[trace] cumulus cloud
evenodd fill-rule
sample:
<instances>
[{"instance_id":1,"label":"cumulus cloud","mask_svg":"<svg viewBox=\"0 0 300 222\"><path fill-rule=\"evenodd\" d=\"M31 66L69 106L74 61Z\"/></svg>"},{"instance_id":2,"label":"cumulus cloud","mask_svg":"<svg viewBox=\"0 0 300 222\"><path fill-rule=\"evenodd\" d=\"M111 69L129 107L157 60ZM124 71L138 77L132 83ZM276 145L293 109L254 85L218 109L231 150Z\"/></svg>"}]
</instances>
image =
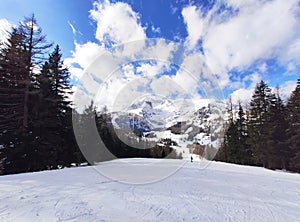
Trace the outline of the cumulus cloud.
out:
<instances>
[{"instance_id":1,"label":"cumulus cloud","mask_svg":"<svg viewBox=\"0 0 300 222\"><path fill-rule=\"evenodd\" d=\"M70 68L73 77L80 78L84 71L97 57L106 52L113 46L119 44L127 42L146 38L145 31L139 22L139 17L137 13L133 11L131 7L128 4L119 2L115 3L114 4L107 0L100 2L95 2L92 10L90 10L90 15L97 26L95 36L99 43L89 42L82 44L75 42L75 47L71 57L66 59L65 62ZM69 24L73 32L73 33L77 31L70 22Z\"/></svg>"},{"instance_id":2,"label":"cumulus cloud","mask_svg":"<svg viewBox=\"0 0 300 222\"><path fill-rule=\"evenodd\" d=\"M84 69L88 67L95 58L105 52L104 48L100 45L92 42L88 42L83 44L80 44L75 42L75 49L72 53L72 58L70 58L66 59L66 62L71 63L77 63L80 67L84 68Z\"/></svg>"},{"instance_id":3,"label":"cumulus cloud","mask_svg":"<svg viewBox=\"0 0 300 222\"><path fill-rule=\"evenodd\" d=\"M292 62L299 61L299 41L300 37L299 26L299 22L297 19L297 12L299 15L299 5L297 0L292 0L288 1L284 0L263 1L251 0L243 1L231 0L226 3L221 3L232 9L220 9L220 5L216 4L204 17L202 9L194 6L189 6L183 9L182 12L188 33L187 40L192 48L198 40L202 40L203 53L207 63L215 74L219 74L222 79L228 79L230 70L242 71L253 65L256 61L268 59L276 59L286 66L288 61ZM226 82L220 85L224 87ZM261 67L263 72L265 68Z\"/></svg>"},{"instance_id":4,"label":"cumulus cloud","mask_svg":"<svg viewBox=\"0 0 300 222\"><path fill-rule=\"evenodd\" d=\"M241 88L238 89L233 91L231 94L231 99L233 104L237 104L240 103L243 105L248 105L251 99L257 83L261 81L261 77L260 74L256 73L253 73L253 74L246 76L242 79Z\"/></svg>"},{"instance_id":5,"label":"cumulus cloud","mask_svg":"<svg viewBox=\"0 0 300 222\"><path fill-rule=\"evenodd\" d=\"M236 90L231 94L231 97L232 103L236 105L240 103L243 105L248 105L252 97L254 90L254 88L241 88Z\"/></svg>"},{"instance_id":6,"label":"cumulus cloud","mask_svg":"<svg viewBox=\"0 0 300 222\"><path fill-rule=\"evenodd\" d=\"M80 86L83 94L95 96L95 92L90 92L84 89L92 85L101 89L102 96L97 97L98 104L105 104L109 106L118 98L122 98L122 102L127 101L124 97L125 90L130 99L150 90L155 93L171 94L176 92L172 89L168 90L164 83L178 85L181 91L198 99L201 98L199 91L210 95L219 93L221 88L237 89L232 93L233 101L246 103L250 100L256 84L261 80L261 76L270 71L267 60L274 59L290 69L299 64L300 52L300 32L297 28L298 23L296 13L300 11L297 0L274 0L270 1L260 0L252 0L242 1L234 0L218 3L209 10L191 5L186 7L181 11L188 34L185 40L186 51L180 51L177 44L162 39L151 43L131 41L146 39L145 27L141 24L139 14L132 9L129 4L122 2L112 2L105 0L100 2L95 2L93 8L90 12L90 16L96 24L95 36L98 42L88 42L83 44L75 43L75 48L71 58L66 59L65 63L71 66L70 70L75 77L80 78L82 74L99 55L110 52L116 57L124 56L129 61L139 61L139 58L159 61L154 63L148 62L139 65L127 63L107 79L96 77L93 73L100 69L104 72L111 72L116 65L115 61L108 61L104 68L96 66L92 69L89 77L81 81ZM168 70L170 60L180 67L174 75L161 78L155 76ZM233 78L232 73L237 73L245 71L255 64L254 70L258 72L244 77ZM185 54L179 59L173 59L181 53ZM151 28L153 32L160 31L153 26ZM147 83L149 88L142 93L142 87L146 88ZM203 51L198 51L200 45ZM112 50L113 46L120 46ZM127 42L131 44L121 45ZM292 86L292 82L288 86Z\"/></svg>"},{"instance_id":7,"label":"cumulus cloud","mask_svg":"<svg viewBox=\"0 0 300 222\"><path fill-rule=\"evenodd\" d=\"M242 105L247 105L251 101L254 91L256 87L257 83L261 81L261 77L258 73L254 73L250 75L245 77L244 77L242 81L243 83L242 87L232 92L231 97L233 105L234 104L238 104L240 101ZM292 91L296 88L297 82L295 81L286 81L280 86L279 87L279 94L282 99L286 102L290 96ZM277 93L277 86L273 86L275 87L270 87L273 93ZM251 83L247 86L246 82L250 81L249 82Z\"/></svg>"},{"instance_id":8,"label":"cumulus cloud","mask_svg":"<svg viewBox=\"0 0 300 222\"><path fill-rule=\"evenodd\" d=\"M99 56L105 52L105 48L100 45L92 42L89 42L82 44L75 42L75 49L72 53L72 57L68 58L65 59L65 64L68 66L71 73L73 77L78 78L82 76L84 70Z\"/></svg>"},{"instance_id":9,"label":"cumulus cloud","mask_svg":"<svg viewBox=\"0 0 300 222\"><path fill-rule=\"evenodd\" d=\"M154 76L159 74L166 70L168 70L169 64L166 64L162 62L152 62L148 63L144 63L137 67L136 70L137 73L140 73L145 76Z\"/></svg>"},{"instance_id":10,"label":"cumulus cloud","mask_svg":"<svg viewBox=\"0 0 300 222\"><path fill-rule=\"evenodd\" d=\"M188 45L190 48L196 47L195 46L200 39L202 37L205 20L201 11L202 10L197 10L196 6L190 6L182 9L182 15L184 19L189 36L187 37Z\"/></svg>"},{"instance_id":11,"label":"cumulus cloud","mask_svg":"<svg viewBox=\"0 0 300 222\"><path fill-rule=\"evenodd\" d=\"M282 85L280 86L279 90L279 94L284 101L287 102L287 101L291 95L292 91L294 91L296 87L297 83L297 81L288 81L286 82Z\"/></svg>"},{"instance_id":12,"label":"cumulus cloud","mask_svg":"<svg viewBox=\"0 0 300 222\"><path fill-rule=\"evenodd\" d=\"M289 45L287 49L288 50L283 51L281 55L279 60L282 64L287 63L290 67L293 66L300 65L300 38L299 38L297 39L296 39L292 42Z\"/></svg>"},{"instance_id":13,"label":"cumulus cloud","mask_svg":"<svg viewBox=\"0 0 300 222\"><path fill-rule=\"evenodd\" d=\"M160 27L156 27L152 25L151 27L151 31L154 33L161 33L161 31Z\"/></svg>"},{"instance_id":14,"label":"cumulus cloud","mask_svg":"<svg viewBox=\"0 0 300 222\"><path fill-rule=\"evenodd\" d=\"M118 44L130 41L138 40L146 38L145 30L139 22L139 15L135 12L132 9L128 4L120 2L111 3L107 0L102 1L104 2L94 2L94 8L90 12L91 17L97 23L96 38L101 42L112 42Z\"/></svg>"}]
</instances>

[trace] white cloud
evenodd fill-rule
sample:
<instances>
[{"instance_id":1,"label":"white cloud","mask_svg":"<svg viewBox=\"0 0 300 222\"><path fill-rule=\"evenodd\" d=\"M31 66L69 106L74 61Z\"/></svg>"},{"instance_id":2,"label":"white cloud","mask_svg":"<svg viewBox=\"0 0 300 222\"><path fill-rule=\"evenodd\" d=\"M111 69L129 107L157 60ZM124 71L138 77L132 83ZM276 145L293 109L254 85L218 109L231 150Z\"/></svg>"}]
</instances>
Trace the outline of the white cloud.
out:
<instances>
[{"instance_id":1,"label":"white cloud","mask_svg":"<svg viewBox=\"0 0 300 222\"><path fill-rule=\"evenodd\" d=\"M196 10L198 9L194 6L190 6L185 8L182 10L182 15L184 19L184 21L187 27L188 34L189 34L187 38L189 48L191 48L195 47L195 46L202 36L203 32L204 24L203 14L202 16L201 10Z\"/></svg>"},{"instance_id":2,"label":"white cloud","mask_svg":"<svg viewBox=\"0 0 300 222\"><path fill-rule=\"evenodd\" d=\"M255 89L257 84L261 81L261 77L258 73L254 73L245 77L243 80L244 85L240 88L232 92L231 96L232 102L232 103L236 105L237 105L240 101L242 105L248 105L251 100ZM280 85L279 88L279 94L282 99L286 102L287 100L290 96L292 91L296 88L297 82L295 81L287 81ZM271 88L273 93L276 93L276 86L274 87L269 87ZM246 81L250 81L250 83L248 87L247 88L245 83Z\"/></svg>"},{"instance_id":3,"label":"white cloud","mask_svg":"<svg viewBox=\"0 0 300 222\"><path fill-rule=\"evenodd\" d=\"M203 43L203 49L206 61L214 73L220 74L221 79L227 80L229 76L229 72L234 69L239 71L243 71L252 65L257 61L271 58L280 59L285 66L287 60L295 60L299 61L299 41L300 37L299 26L299 19L296 14L299 13L299 6L297 0L281 0L265 1L249 0L245 1L231 0L224 3L238 10L235 14L224 11L221 13L215 13L219 6L218 4L211 9L204 18L202 10L197 9L193 6L188 6L182 10L182 14L186 23L188 34L187 42L192 46L200 39ZM263 72L265 67L261 67Z\"/></svg>"},{"instance_id":4,"label":"white cloud","mask_svg":"<svg viewBox=\"0 0 300 222\"><path fill-rule=\"evenodd\" d=\"M180 68L177 72L175 76L172 77L173 81L177 84L181 86L186 93L191 94L197 94L197 88L200 78L201 73L200 73L203 67L201 63L201 61L199 57L199 54L192 54L185 57L181 65L180 63Z\"/></svg>"},{"instance_id":5,"label":"white cloud","mask_svg":"<svg viewBox=\"0 0 300 222\"><path fill-rule=\"evenodd\" d=\"M286 51L283 51L280 58L280 62L283 64L287 62L289 62L289 66L291 67L293 65L300 65L300 38L298 38L289 45Z\"/></svg>"},{"instance_id":6,"label":"white cloud","mask_svg":"<svg viewBox=\"0 0 300 222\"><path fill-rule=\"evenodd\" d=\"M158 75L158 74L163 72L164 70L168 70L169 64L166 64L162 62L153 62L151 63L144 63L137 67L136 71L139 73L143 74L145 76L149 76L149 77Z\"/></svg>"},{"instance_id":7,"label":"white cloud","mask_svg":"<svg viewBox=\"0 0 300 222\"><path fill-rule=\"evenodd\" d=\"M0 43L5 42L9 36L8 31L10 31L10 29L14 26L6 19L0 19Z\"/></svg>"},{"instance_id":8,"label":"white cloud","mask_svg":"<svg viewBox=\"0 0 300 222\"><path fill-rule=\"evenodd\" d=\"M221 84L225 84L229 81L221 76L217 77L219 76L214 75L206 64L204 60L202 55L198 53L192 53L194 54L189 54L184 57L184 59L180 65L180 67L175 76L172 76L172 79L185 90L187 94L192 95L196 95L200 92L204 96L208 98L212 98L213 97L221 99L223 96L220 87Z\"/></svg>"},{"instance_id":9,"label":"white cloud","mask_svg":"<svg viewBox=\"0 0 300 222\"><path fill-rule=\"evenodd\" d=\"M150 86L155 93L164 89L164 81L170 82L170 86L178 84L186 93L198 98L199 89L210 94L220 92L218 86L237 89L232 94L236 104L239 100L246 103L250 100L255 86L261 79L260 75L270 70L265 60L271 58L276 58L284 63L289 60L289 67L293 67L299 56L300 44L298 40L297 21L294 12L299 9L296 0L286 1L282 0L264 1L251 0L245 1L228 0L227 4L237 9L235 14L227 12L217 13L218 4L208 12L193 6L188 6L181 11L189 34L185 42L188 47L188 52L182 60L178 60L179 69L175 76L164 78L152 79ZM76 76L80 76L83 69L85 69L102 53L108 52L109 47L127 42L146 38L145 29L139 21L139 16L128 4L120 2L112 3L107 0L94 3L94 9L90 10L91 18L97 23L96 36L100 43L88 42L84 44L76 43L72 58L65 60L69 64L77 63L80 67L73 66L72 69ZM137 77L133 64L127 64L103 84L99 84L102 88L104 96L99 104L110 104L117 98L121 96L125 89L131 96L138 96L137 87L147 83L148 79L168 69L168 62L172 61L173 57L178 45L164 40L158 40L152 44L141 42L132 42L131 44L121 45L112 52L116 58L123 56L129 61L147 58L160 61L154 64L145 63L137 68L137 72L143 73L143 77L148 78ZM243 71L254 64L259 73L254 73L243 78L239 77L233 83L229 74L231 70ZM93 70L102 69L111 71L115 64L113 60L106 67L97 67ZM193 50L200 39L203 44L203 53ZM82 82L83 86L92 85L93 78L91 77ZM175 90L163 91L159 93L170 93Z\"/></svg>"},{"instance_id":10,"label":"white cloud","mask_svg":"<svg viewBox=\"0 0 300 222\"><path fill-rule=\"evenodd\" d=\"M128 4L119 2L115 3L111 3L107 0L101 2L95 2L94 7L90 12L90 16L97 24L96 37L101 43L88 42L81 44L75 42L75 49L72 53L72 57L65 59L65 64L68 66L73 77L80 78L84 70L99 56L109 50L105 46L111 46L111 42L114 45L141 39L145 39L146 37L144 29L140 24L138 14L134 12ZM75 27L69 22L68 22L73 32L73 33L77 33ZM135 49L136 51L136 44Z\"/></svg>"},{"instance_id":11,"label":"white cloud","mask_svg":"<svg viewBox=\"0 0 300 222\"><path fill-rule=\"evenodd\" d=\"M253 88L241 88L239 89L234 91L231 95L232 103L235 105L239 104L239 102L243 105L248 105L251 100L254 90Z\"/></svg>"},{"instance_id":12,"label":"white cloud","mask_svg":"<svg viewBox=\"0 0 300 222\"><path fill-rule=\"evenodd\" d=\"M267 71L268 67L266 63L265 62L263 63L259 66L259 70L261 73L265 73Z\"/></svg>"},{"instance_id":13,"label":"white cloud","mask_svg":"<svg viewBox=\"0 0 300 222\"><path fill-rule=\"evenodd\" d=\"M73 35L77 34L76 33L76 30L73 24L69 21L68 22L68 23L72 31Z\"/></svg>"},{"instance_id":14,"label":"white cloud","mask_svg":"<svg viewBox=\"0 0 300 222\"><path fill-rule=\"evenodd\" d=\"M154 27L152 24L151 28L152 32L157 33L161 33L161 31L160 27Z\"/></svg>"},{"instance_id":15,"label":"white cloud","mask_svg":"<svg viewBox=\"0 0 300 222\"><path fill-rule=\"evenodd\" d=\"M286 82L280 86L279 91L279 93L282 99L286 102L291 95L292 91L294 91L296 87L297 83L297 81L288 81Z\"/></svg>"},{"instance_id":16,"label":"white cloud","mask_svg":"<svg viewBox=\"0 0 300 222\"><path fill-rule=\"evenodd\" d=\"M72 53L72 57L70 58L66 58L64 62L68 66L71 73L74 77L80 78L82 74L84 69L85 69L99 56L105 52L105 49L100 45L92 42L88 42L84 44L79 44L75 42L75 49ZM75 64L79 65L81 68L75 66Z\"/></svg>"},{"instance_id":17,"label":"white cloud","mask_svg":"<svg viewBox=\"0 0 300 222\"><path fill-rule=\"evenodd\" d=\"M97 22L96 38L101 42L107 43L108 42L112 42L118 44L130 41L138 40L147 38L144 29L139 22L139 17L137 13L133 11L131 7L127 4L121 2L111 3L107 0L102 1L104 2L94 2L94 8L90 12L91 17Z\"/></svg>"},{"instance_id":18,"label":"white cloud","mask_svg":"<svg viewBox=\"0 0 300 222\"><path fill-rule=\"evenodd\" d=\"M253 73L250 75L248 75L243 78L244 86L246 81L250 81L251 82L248 87L253 88L255 87L257 83L261 81L262 79L261 75L258 73Z\"/></svg>"},{"instance_id":19,"label":"white cloud","mask_svg":"<svg viewBox=\"0 0 300 222\"><path fill-rule=\"evenodd\" d=\"M256 73L253 73L253 74L246 76L242 79L242 87L232 92L231 95L232 103L236 105L240 102L242 105L246 105L249 104L249 103L252 98L253 93L257 84L257 83L261 81L261 77L260 74ZM250 82L248 84L248 86L246 82Z\"/></svg>"},{"instance_id":20,"label":"white cloud","mask_svg":"<svg viewBox=\"0 0 300 222\"><path fill-rule=\"evenodd\" d=\"M171 14L175 14L178 10L179 9L175 6L171 4L170 6Z\"/></svg>"},{"instance_id":21,"label":"white cloud","mask_svg":"<svg viewBox=\"0 0 300 222\"><path fill-rule=\"evenodd\" d=\"M186 93L181 86L182 85L175 82L168 76L162 76L162 77L154 79L151 83L151 88L155 94L160 96L163 98L169 98L172 94L176 94L177 93L179 97L184 94Z\"/></svg>"}]
</instances>

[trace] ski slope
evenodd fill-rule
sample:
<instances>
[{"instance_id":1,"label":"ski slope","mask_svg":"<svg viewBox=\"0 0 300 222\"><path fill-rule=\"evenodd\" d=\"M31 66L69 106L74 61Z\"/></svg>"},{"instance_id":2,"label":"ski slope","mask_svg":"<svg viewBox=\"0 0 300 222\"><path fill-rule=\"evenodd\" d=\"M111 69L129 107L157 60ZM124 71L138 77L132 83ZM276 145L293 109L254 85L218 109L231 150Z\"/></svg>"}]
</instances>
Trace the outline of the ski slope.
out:
<instances>
[{"instance_id":1,"label":"ski slope","mask_svg":"<svg viewBox=\"0 0 300 222\"><path fill-rule=\"evenodd\" d=\"M84 167L24 174L4 176L0 176L0 221L125 221L252 221L300 221L300 175L289 173L272 171L256 167L241 166L218 162L210 162L202 160L191 163L187 161L176 173L158 182L139 185L121 183L103 176L93 167ZM139 167L144 161L149 163L157 160L145 159L127 159L127 163L132 163ZM166 166L180 160L163 160ZM121 160L113 161L116 170Z\"/></svg>"}]
</instances>

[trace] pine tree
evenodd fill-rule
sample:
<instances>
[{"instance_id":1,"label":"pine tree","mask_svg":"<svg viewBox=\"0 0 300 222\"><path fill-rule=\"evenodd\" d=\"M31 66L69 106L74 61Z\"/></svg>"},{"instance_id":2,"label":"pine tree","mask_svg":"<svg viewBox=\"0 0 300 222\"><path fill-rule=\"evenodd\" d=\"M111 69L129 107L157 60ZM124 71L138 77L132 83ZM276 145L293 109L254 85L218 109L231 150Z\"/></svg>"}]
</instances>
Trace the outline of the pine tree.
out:
<instances>
[{"instance_id":1,"label":"pine tree","mask_svg":"<svg viewBox=\"0 0 300 222\"><path fill-rule=\"evenodd\" d=\"M24 137L22 129L24 117L23 107L24 107L25 84L26 74L26 63L25 59L27 54L26 48L24 45L24 37L17 29L13 29L6 44L3 45L1 49L0 60L0 143L4 148L0 150L1 154L2 168L3 173L14 173L19 172L27 168L26 164L27 162L27 158L24 146Z\"/></svg>"},{"instance_id":2,"label":"pine tree","mask_svg":"<svg viewBox=\"0 0 300 222\"><path fill-rule=\"evenodd\" d=\"M34 94L34 84L36 80L36 75L38 75L34 71L43 60L43 56L46 50L47 50L53 45L46 42L46 36L42 34L42 29L38 25L34 14L29 17L25 17L24 21L21 21L18 28L18 31L23 37L24 35L23 44L26 50L26 55L25 59L26 67L25 80L24 78L25 87L23 113L23 130L27 129L30 119L30 95Z\"/></svg>"},{"instance_id":3,"label":"pine tree","mask_svg":"<svg viewBox=\"0 0 300 222\"><path fill-rule=\"evenodd\" d=\"M226 162L236 163L237 162L238 144L237 129L236 125L234 121L233 112L233 107L231 97L229 99L229 108L227 109L228 117L228 123L225 124L224 128L226 129L221 147L219 149L215 159L218 160Z\"/></svg>"},{"instance_id":4,"label":"pine tree","mask_svg":"<svg viewBox=\"0 0 300 222\"><path fill-rule=\"evenodd\" d=\"M267 115L270 106L270 102L269 98L271 93L271 90L264 81L261 81L256 87L255 91L252 97L250 104L248 127L249 137L248 142L252 149L253 157L254 164L260 165L266 167L268 166L268 148L265 143L268 133L267 124Z\"/></svg>"},{"instance_id":5,"label":"pine tree","mask_svg":"<svg viewBox=\"0 0 300 222\"><path fill-rule=\"evenodd\" d=\"M4 173L11 173L32 171L31 162L31 157L34 156L35 150L32 150L31 143L35 138L33 134L32 124L36 115L37 105L36 100L37 96L36 79L34 68L37 68L45 49L49 48L50 44L45 43L45 36L41 34L41 29L37 26L34 14L31 18L26 18L20 23L18 28L14 29L10 37L9 43L1 54L1 68L1 76L2 78L1 89L5 89L0 93L4 95L9 94L11 106L4 101L0 108L6 113L11 113L5 118L12 120L8 126L3 119L0 120L2 133L1 137L4 136L7 144L2 152ZM8 132L15 128L14 134L7 137L8 134L3 135L3 132Z\"/></svg>"},{"instance_id":6,"label":"pine tree","mask_svg":"<svg viewBox=\"0 0 300 222\"><path fill-rule=\"evenodd\" d=\"M40 167L50 169L60 167L69 166L73 163L79 164L80 158L74 135L73 136L72 121L72 113L70 97L71 91L71 86L69 82L70 73L63 63L59 46L57 45L54 50L49 56L48 61L44 63L41 73L38 77L37 80L39 87L39 102L38 117L35 121L34 126L36 137L37 138L35 145L37 151L40 155Z\"/></svg>"},{"instance_id":7,"label":"pine tree","mask_svg":"<svg viewBox=\"0 0 300 222\"><path fill-rule=\"evenodd\" d=\"M227 161L234 163L238 163L239 161L239 153L240 151L238 133L238 129L236 124L234 121L230 123L230 124L226 134L227 148L229 156L229 160Z\"/></svg>"},{"instance_id":8,"label":"pine tree","mask_svg":"<svg viewBox=\"0 0 300 222\"><path fill-rule=\"evenodd\" d=\"M26 65L24 61L24 57L26 54L25 48L23 45L23 37L15 28L9 36L8 43L4 45L1 49L0 60L0 96L1 100L0 113L0 132L4 131L9 132L18 131L16 130L21 128L19 123L22 121L22 108L24 93L24 73L26 69Z\"/></svg>"},{"instance_id":9,"label":"pine tree","mask_svg":"<svg viewBox=\"0 0 300 222\"><path fill-rule=\"evenodd\" d=\"M248 135L247 128L247 124L244 111L241 104L239 102L239 106L238 117L235 124L237 129L238 145L238 153L237 157L238 163L243 164L251 164L252 153L250 148L248 144L247 143Z\"/></svg>"},{"instance_id":10,"label":"pine tree","mask_svg":"<svg viewBox=\"0 0 300 222\"><path fill-rule=\"evenodd\" d=\"M289 148L286 143L287 141L287 134L286 134L288 126L285 116L285 108L283 102L280 97L279 92L279 88L277 88L277 94L270 94L270 107L268 113L268 117L266 125L268 130L267 132L268 134L266 139L266 143L269 151L268 154L268 167L272 169L286 169L289 158L290 152Z\"/></svg>"},{"instance_id":11,"label":"pine tree","mask_svg":"<svg viewBox=\"0 0 300 222\"><path fill-rule=\"evenodd\" d=\"M297 85L295 89L289 99L287 105L287 114L288 128L287 132L288 136L288 145L291 150L292 154L292 156L290 160L290 168L293 170L300 172L300 77L297 82Z\"/></svg>"},{"instance_id":12,"label":"pine tree","mask_svg":"<svg viewBox=\"0 0 300 222\"><path fill-rule=\"evenodd\" d=\"M88 160L90 164L94 164L102 161L114 159L114 156L108 151L109 145L115 144L112 139L110 129L107 124L107 118L111 118L108 116L101 116L103 115L98 116L97 113L96 108L93 101L91 101L90 105L85 107L83 113L75 112L73 118L73 122L75 123L74 130L76 134L76 138L79 144L81 150L84 155L84 157ZM109 144L105 144L105 140L110 137Z\"/></svg>"}]
</instances>

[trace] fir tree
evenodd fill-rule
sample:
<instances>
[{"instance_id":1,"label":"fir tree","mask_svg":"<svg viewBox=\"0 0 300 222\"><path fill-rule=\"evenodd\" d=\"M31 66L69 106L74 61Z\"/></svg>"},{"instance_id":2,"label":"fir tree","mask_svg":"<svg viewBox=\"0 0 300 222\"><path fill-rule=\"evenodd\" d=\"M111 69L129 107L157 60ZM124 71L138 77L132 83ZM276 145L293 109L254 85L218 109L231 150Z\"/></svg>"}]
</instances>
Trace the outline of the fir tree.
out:
<instances>
[{"instance_id":1,"label":"fir tree","mask_svg":"<svg viewBox=\"0 0 300 222\"><path fill-rule=\"evenodd\" d=\"M291 160L290 161L290 165L291 169L300 172L300 77L297 82L297 85L295 89L289 99L287 105L287 111L288 131L287 129L288 137L288 145L291 150L292 154Z\"/></svg>"},{"instance_id":2,"label":"fir tree","mask_svg":"<svg viewBox=\"0 0 300 222\"><path fill-rule=\"evenodd\" d=\"M72 131L72 112L70 99L71 87L69 81L69 77L70 75L68 69L63 65L62 56L58 44L50 55L48 61L43 65L41 73L37 78L39 85L39 108L38 113L39 115L34 124L34 129L38 139L35 144L36 148L41 155L40 160L40 165L44 168L48 168L48 169L60 167L69 166L73 163L78 163L78 148L75 143L75 138Z\"/></svg>"},{"instance_id":3,"label":"fir tree","mask_svg":"<svg viewBox=\"0 0 300 222\"><path fill-rule=\"evenodd\" d=\"M25 86L26 74L26 60L25 60L27 53L24 43L24 36L17 29L13 29L6 44L3 45L1 49L0 60L0 132L0 144L4 147L0 151L1 152L2 168L2 173L16 173L28 168L26 164L28 162L26 153L23 129L24 115L24 99L26 84Z\"/></svg>"},{"instance_id":4,"label":"fir tree","mask_svg":"<svg viewBox=\"0 0 300 222\"><path fill-rule=\"evenodd\" d=\"M265 142L267 138L267 114L270 106L270 102L269 98L271 93L271 90L264 81L261 81L256 87L255 91L253 95L250 103L249 118L248 122L249 136L248 142L251 147L253 155L253 160L255 164L260 165L266 167L268 166L268 148Z\"/></svg>"},{"instance_id":5,"label":"fir tree","mask_svg":"<svg viewBox=\"0 0 300 222\"><path fill-rule=\"evenodd\" d=\"M279 89L277 87L277 94L270 94L270 107L268 113L268 117L266 125L268 130L267 132L268 134L265 141L267 145L268 149L268 167L272 169L286 169L289 158L290 152L288 147L286 143L287 137L286 133L288 125L285 116L285 108L283 102L280 97L279 93Z\"/></svg>"},{"instance_id":6,"label":"fir tree","mask_svg":"<svg viewBox=\"0 0 300 222\"><path fill-rule=\"evenodd\" d=\"M239 102L239 106L238 117L235 124L237 129L238 145L238 147L237 162L243 164L251 164L251 160L252 154L251 150L248 144L247 143L248 135L247 128L247 124L244 111L241 104Z\"/></svg>"},{"instance_id":7,"label":"fir tree","mask_svg":"<svg viewBox=\"0 0 300 222\"><path fill-rule=\"evenodd\" d=\"M34 69L38 64L41 56L45 50L51 46L45 43L45 36L41 34L41 29L37 26L35 17L26 18L20 23L18 28L13 30L7 45L5 46L1 55L1 69L2 89L5 89L0 93L5 95L9 94L11 106L3 102L1 107L5 113L11 113L4 118L10 118L11 122L8 126L1 118L0 122L4 123L2 128L2 134L5 138L5 148L2 152L4 173L32 171L31 162L31 157L34 156L35 150L31 147L31 143L35 138L33 131L32 126L37 110L37 105L36 101L37 97L36 79ZM9 132L15 129L13 135L8 134L4 135L3 132Z\"/></svg>"},{"instance_id":8,"label":"fir tree","mask_svg":"<svg viewBox=\"0 0 300 222\"><path fill-rule=\"evenodd\" d=\"M35 91L34 90L34 85L36 78L37 73L34 72L34 68L36 68L42 63L44 54L52 45L46 42L46 36L42 34L42 29L38 25L34 13L29 17L25 17L25 19L19 23L18 32L23 36L24 36L23 40L23 44L26 50L26 56L24 57L26 66L26 70L24 74L25 78L24 79L25 88L23 110L23 130L25 131L30 121L30 105L31 101L30 95L33 95Z\"/></svg>"}]
</instances>

